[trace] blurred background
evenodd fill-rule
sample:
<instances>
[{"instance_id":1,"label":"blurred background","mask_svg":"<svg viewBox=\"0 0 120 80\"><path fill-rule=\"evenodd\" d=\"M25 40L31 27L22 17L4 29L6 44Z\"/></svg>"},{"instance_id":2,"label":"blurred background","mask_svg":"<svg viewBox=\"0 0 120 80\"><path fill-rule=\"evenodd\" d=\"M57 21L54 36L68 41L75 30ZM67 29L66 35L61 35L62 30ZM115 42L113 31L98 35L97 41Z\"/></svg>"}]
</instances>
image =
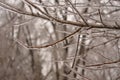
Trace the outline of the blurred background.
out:
<instances>
[{"instance_id":1,"label":"blurred background","mask_svg":"<svg viewBox=\"0 0 120 80\"><path fill-rule=\"evenodd\" d=\"M0 80L120 80L120 40L119 42L120 36L120 1L118 0L0 0Z\"/></svg>"}]
</instances>

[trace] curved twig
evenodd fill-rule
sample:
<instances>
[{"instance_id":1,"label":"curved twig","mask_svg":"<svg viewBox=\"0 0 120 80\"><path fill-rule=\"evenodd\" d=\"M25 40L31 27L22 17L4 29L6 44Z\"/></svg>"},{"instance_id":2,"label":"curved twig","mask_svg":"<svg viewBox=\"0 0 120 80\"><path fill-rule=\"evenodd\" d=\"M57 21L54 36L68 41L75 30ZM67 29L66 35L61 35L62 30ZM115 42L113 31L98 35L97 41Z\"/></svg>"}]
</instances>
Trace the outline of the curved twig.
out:
<instances>
[{"instance_id":1,"label":"curved twig","mask_svg":"<svg viewBox=\"0 0 120 80\"><path fill-rule=\"evenodd\" d=\"M81 28L78 29L72 33L62 39L59 40L50 44L45 45L41 46L31 46L23 45L25 44L17 39L15 39L15 41L24 47L30 49L37 49L49 47L61 42L72 36L81 30Z\"/></svg>"}]
</instances>

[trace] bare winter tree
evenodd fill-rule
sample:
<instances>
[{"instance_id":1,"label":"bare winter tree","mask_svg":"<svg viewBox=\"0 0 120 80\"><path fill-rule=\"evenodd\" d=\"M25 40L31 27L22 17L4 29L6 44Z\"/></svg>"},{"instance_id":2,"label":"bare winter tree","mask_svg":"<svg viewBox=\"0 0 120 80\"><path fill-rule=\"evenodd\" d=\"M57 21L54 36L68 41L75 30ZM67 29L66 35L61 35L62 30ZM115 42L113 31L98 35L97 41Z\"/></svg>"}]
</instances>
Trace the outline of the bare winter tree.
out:
<instances>
[{"instance_id":1,"label":"bare winter tree","mask_svg":"<svg viewBox=\"0 0 120 80\"><path fill-rule=\"evenodd\" d=\"M120 80L120 63L119 65L120 59L120 40L119 42L120 36L120 26L119 22L120 22L119 16L120 12L120 0L0 0L0 58L0 80Z\"/></svg>"}]
</instances>

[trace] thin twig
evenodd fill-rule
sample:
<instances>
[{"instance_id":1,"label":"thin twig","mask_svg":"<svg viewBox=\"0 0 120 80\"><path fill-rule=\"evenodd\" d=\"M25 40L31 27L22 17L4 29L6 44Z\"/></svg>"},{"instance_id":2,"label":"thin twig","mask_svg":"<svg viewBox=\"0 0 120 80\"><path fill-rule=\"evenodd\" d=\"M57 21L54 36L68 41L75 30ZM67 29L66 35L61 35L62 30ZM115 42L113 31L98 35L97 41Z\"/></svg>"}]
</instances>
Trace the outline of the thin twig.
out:
<instances>
[{"instance_id":1,"label":"thin twig","mask_svg":"<svg viewBox=\"0 0 120 80\"><path fill-rule=\"evenodd\" d=\"M85 65L85 67L91 67L102 66L107 64L111 64L118 63L120 62L120 58L119 60L109 62L101 63L90 65Z\"/></svg>"},{"instance_id":2,"label":"thin twig","mask_svg":"<svg viewBox=\"0 0 120 80\"><path fill-rule=\"evenodd\" d=\"M113 41L120 38L120 36L119 36L117 37L116 37L112 39L111 39L108 41L106 41L104 42L91 47L90 49L89 47L89 50L102 45L104 44L104 45L108 43L109 42Z\"/></svg>"},{"instance_id":3,"label":"thin twig","mask_svg":"<svg viewBox=\"0 0 120 80\"><path fill-rule=\"evenodd\" d=\"M78 32L79 32L81 28L78 29L72 33L62 39L59 40L50 44L45 45L41 46L29 46L25 45L20 41L15 39L16 43L17 42L24 47L27 47L29 49L36 49L49 47L61 42L72 36Z\"/></svg>"}]
</instances>

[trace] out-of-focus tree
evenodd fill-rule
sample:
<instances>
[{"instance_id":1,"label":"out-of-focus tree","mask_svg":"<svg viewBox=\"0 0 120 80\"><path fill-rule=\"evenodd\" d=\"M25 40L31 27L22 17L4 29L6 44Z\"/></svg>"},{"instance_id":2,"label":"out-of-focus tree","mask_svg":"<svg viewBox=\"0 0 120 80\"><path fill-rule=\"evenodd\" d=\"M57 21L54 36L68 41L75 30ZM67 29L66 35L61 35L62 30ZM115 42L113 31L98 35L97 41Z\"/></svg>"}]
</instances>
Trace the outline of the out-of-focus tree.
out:
<instances>
[{"instance_id":1,"label":"out-of-focus tree","mask_svg":"<svg viewBox=\"0 0 120 80\"><path fill-rule=\"evenodd\" d=\"M120 14L120 0L0 0L0 58L0 80L120 80L120 64L119 66L120 59L120 40L119 42L120 36L120 23L119 25L120 18L119 14Z\"/></svg>"}]
</instances>

